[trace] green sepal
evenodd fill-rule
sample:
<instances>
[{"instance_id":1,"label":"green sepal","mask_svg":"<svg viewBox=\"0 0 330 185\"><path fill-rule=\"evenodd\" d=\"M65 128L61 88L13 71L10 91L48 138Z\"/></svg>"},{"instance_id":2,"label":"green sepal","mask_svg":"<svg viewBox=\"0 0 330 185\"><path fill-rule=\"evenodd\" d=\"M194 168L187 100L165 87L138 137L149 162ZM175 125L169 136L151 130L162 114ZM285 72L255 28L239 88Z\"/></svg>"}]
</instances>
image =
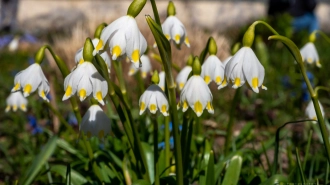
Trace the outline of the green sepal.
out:
<instances>
[{"instance_id":1,"label":"green sepal","mask_svg":"<svg viewBox=\"0 0 330 185\"><path fill-rule=\"evenodd\" d=\"M96 29L94 34L94 38L96 38L100 39L101 34L103 30L107 25L106 23L103 23L99 25Z\"/></svg>"},{"instance_id":2,"label":"green sepal","mask_svg":"<svg viewBox=\"0 0 330 185\"><path fill-rule=\"evenodd\" d=\"M167 8L167 17L171 16L175 16L176 14L176 9L173 2L171 1L170 1Z\"/></svg>"},{"instance_id":3,"label":"green sepal","mask_svg":"<svg viewBox=\"0 0 330 185\"><path fill-rule=\"evenodd\" d=\"M192 71L193 75L200 75L201 73L201 64L198 57L195 57L193 63L192 67Z\"/></svg>"},{"instance_id":4,"label":"green sepal","mask_svg":"<svg viewBox=\"0 0 330 185\"><path fill-rule=\"evenodd\" d=\"M242 43L239 42L235 43L236 44L232 47L231 54L233 55L240 49L241 45L241 44Z\"/></svg>"},{"instance_id":5,"label":"green sepal","mask_svg":"<svg viewBox=\"0 0 330 185\"><path fill-rule=\"evenodd\" d=\"M188 66L192 66L194 59L193 55L190 54L188 58L186 66L187 65Z\"/></svg>"},{"instance_id":6,"label":"green sepal","mask_svg":"<svg viewBox=\"0 0 330 185\"><path fill-rule=\"evenodd\" d=\"M155 70L152 76L151 80L154 84L158 84L160 80L159 77L158 71L156 70Z\"/></svg>"},{"instance_id":7,"label":"green sepal","mask_svg":"<svg viewBox=\"0 0 330 185\"><path fill-rule=\"evenodd\" d=\"M146 3L146 0L134 0L130 5L127 11L127 15L131 16L135 18L141 11L144 7Z\"/></svg>"},{"instance_id":8,"label":"green sepal","mask_svg":"<svg viewBox=\"0 0 330 185\"><path fill-rule=\"evenodd\" d=\"M42 46L44 47L41 47L38 51L35 56L35 63L41 64L44 58L45 48L46 50L47 46Z\"/></svg>"},{"instance_id":9,"label":"green sepal","mask_svg":"<svg viewBox=\"0 0 330 185\"><path fill-rule=\"evenodd\" d=\"M216 42L213 37L210 37L210 39L208 45L208 51L210 55L216 55L217 53L217 46Z\"/></svg>"},{"instance_id":10,"label":"green sepal","mask_svg":"<svg viewBox=\"0 0 330 185\"><path fill-rule=\"evenodd\" d=\"M257 24L253 23L248 29L245 33L243 37L243 46L246 47L251 47L254 41L255 35L255 25Z\"/></svg>"},{"instance_id":11,"label":"green sepal","mask_svg":"<svg viewBox=\"0 0 330 185\"><path fill-rule=\"evenodd\" d=\"M86 39L83 50L83 55L84 61L92 62L93 58L93 53L94 47L92 42L90 38L86 38Z\"/></svg>"}]
</instances>

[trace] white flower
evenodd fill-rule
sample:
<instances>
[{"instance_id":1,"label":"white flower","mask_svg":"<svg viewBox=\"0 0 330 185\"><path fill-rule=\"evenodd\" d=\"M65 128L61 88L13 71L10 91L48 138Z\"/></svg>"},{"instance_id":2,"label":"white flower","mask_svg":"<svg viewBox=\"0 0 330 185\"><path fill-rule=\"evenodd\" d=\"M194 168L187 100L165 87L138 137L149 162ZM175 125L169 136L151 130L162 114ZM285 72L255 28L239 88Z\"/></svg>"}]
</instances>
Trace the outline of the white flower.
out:
<instances>
[{"instance_id":1,"label":"white flower","mask_svg":"<svg viewBox=\"0 0 330 185\"><path fill-rule=\"evenodd\" d=\"M89 138L93 136L97 136L100 138L98 139L103 139L105 135L109 134L111 130L111 121L103 111L99 105L92 105L88 110L84 116L83 115L82 122L80 127L80 131L87 135L88 139Z\"/></svg>"},{"instance_id":2,"label":"white flower","mask_svg":"<svg viewBox=\"0 0 330 185\"><path fill-rule=\"evenodd\" d=\"M9 112L12 107L12 109L15 113L18 108L25 112L27 109L26 110L27 102L28 102L26 98L22 95L21 91L15 91L17 92L12 92L6 100L7 106L5 110L5 112Z\"/></svg>"},{"instance_id":3,"label":"white flower","mask_svg":"<svg viewBox=\"0 0 330 185\"><path fill-rule=\"evenodd\" d=\"M140 114L140 115L143 114L147 107L151 113L154 114L156 113L158 109L159 109L161 113L165 116L169 116L168 111L169 106L168 101L162 89L157 85L153 84L154 85L149 86L147 90L142 94L139 100Z\"/></svg>"},{"instance_id":4,"label":"white flower","mask_svg":"<svg viewBox=\"0 0 330 185\"><path fill-rule=\"evenodd\" d=\"M50 89L49 84L41 68L40 64L36 63L34 63L24 70L21 71L15 75L14 83L15 85L13 89L12 88L12 92L14 92L18 90L23 89L24 98L28 96L32 93L38 88L38 93L40 97L47 101L49 101L46 96L49 92Z\"/></svg>"},{"instance_id":5,"label":"white flower","mask_svg":"<svg viewBox=\"0 0 330 185\"><path fill-rule=\"evenodd\" d=\"M310 119L318 120L317 119L316 113L315 111L313 101L310 101L307 106L305 112L306 116ZM321 110L322 116L323 118L324 116L324 111L323 107L319 101L318 102Z\"/></svg>"},{"instance_id":6,"label":"white flower","mask_svg":"<svg viewBox=\"0 0 330 185\"><path fill-rule=\"evenodd\" d=\"M201 77L205 79L206 84L208 84L213 80L217 85L221 85L222 82L224 78L224 73L225 67L221 61L220 61L216 55L210 55L204 62L202 66L202 68Z\"/></svg>"},{"instance_id":7,"label":"white flower","mask_svg":"<svg viewBox=\"0 0 330 185\"><path fill-rule=\"evenodd\" d=\"M212 101L213 97L209 88L201 76L197 75L192 75L189 79L185 85L181 93L180 99L180 103L179 103L183 108L183 112L185 112L188 108L189 105L194 111L197 114L198 118L202 114L205 107L208 111L208 112L213 114L214 110L212 105Z\"/></svg>"},{"instance_id":8,"label":"white flower","mask_svg":"<svg viewBox=\"0 0 330 185\"><path fill-rule=\"evenodd\" d=\"M223 65L226 66L228 62L229 62L232 57L233 56L231 56L227 57L223 62Z\"/></svg>"},{"instance_id":9,"label":"white flower","mask_svg":"<svg viewBox=\"0 0 330 185\"><path fill-rule=\"evenodd\" d=\"M137 73L138 70L140 70L142 78L146 78L147 77L147 73L152 71L152 67L148 56L146 55L142 55L140 59L142 64L142 67L140 68L136 68L134 64L131 65L128 75L131 76Z\"/></svg>"},{"instance_id":10,"label":"white flower","mask_svg":"<svg viewBox=\"0 0 330 185\"><path fill-rule=\"evenodd\" d=\"M180 20L176 17L172 15L173 16L168 16L167 18L162 25L162 29L165 36L168 40L173 40L179 48L183 42L185 43L187 47L190 47L190 44L187 36L185 27L184 26Z\"/></svg>"},{"instance_id":11,"label":"white flower","mask_svg":"<svg viewBox=\"0 0 330 185\"><path fill-rule=\"evenodd\" d=\"M139 60L142 54L146 51L147 43L144 37L141 33L134 18L128 15L119 18L103 29L99 42L93 53L100 51L98 50L103 50L105 43L109 42L110 51L113 60L116 60L117 58L126 54L131 61L132 61L136 68L140 67L139 66Z\"/></svg>"},{"instance_id":12,"label":"white flower","mask_svg":"<svg viewBox=\"0 0 330 185\"><path fill-rule=\"evenodd\" d=\"M158 85L164 92L165 90L165 72L163 71L162 70L159 74L159 81Z\"/></svg>"},{"instance_id":13,"label":"white flower","mask_svg":"<svg viewBox=\"0 0 330 185\"><path fill-rule=\"evenodd\" d=\"M79 97L82 102L86 97L87 97L93 93L93 97L101 104L104 105L104 103L103 99L106 95L108 90L107 82L105 80L98 72L92 63L88 62L83 62L82 64L78 65L78 67L68 75L65 79L64 83L64 87L65 93L63 97L63 101L69 98L74 94L77 92L77 94Z\"/></svg>"},{"instance_id":14,"label":"white flower","mask_svg":"<svg viewBox=\"0 0 330 185\"><path fill-rule=\"evenodd\" d=\"M188 65L184 67L178 74L176 78L176 83L178 84L180 92L182 90L187 80L189 75L192 70L192 67Z\"/></svg>"},{"instance_id":15,"label":"white flower","mask_svg":"<svg viewBox=\"0 0 330 185\"><path fill-rule=\"evenodd\" d=\"M111 60L110 57L106 51L105 51L100 54L101 58L102 57L106 64L108 68L108 72L110 73L111 64ZM83 55L83 48L82 48L78 50L75 55L75 61L78 65L83 63L84 62ZM92 42L94 46L94 48L96 47L99 41L100 40L96 38L92 40Z\"/></svg>"},{"instance_id":16,"label":"white flower","mask_svg":"<svg viewBox=\"0 0 330 185\"><path fill-rule=\"evenodd\" d=\"M319 61L319 57L316 49L314 43L310 42L309 42L303 46L300 51L303 61L307 61L307 63L311 64L315 62L317 66L317 67L321 67L321 65Z\"/></svg>"},{"instance_id":17,"label":"white flower","mask_svg":"<svg viewBox=\"0 0 330 185\"><path fill-rule=\"evenodd\" d=\"M17 50L18 49L20 37L16 35L13 39L9 44L8 46L9 50L9 51L13 52Z\"/></svg>"},{"instance_id":18,"label":"white flower","mask_svg":"<svg viewBox=\"0 0 330 185\"><path fill-rule=\"evenodd\" d=\"M231 86L236 89L236 88L240 87L247 81L250 86L254 92L258 93L259 91L258 87L262 86L262 89L268 89L262 85L263 83L264 78L265 74L264 68L259 61L253 51L250 47L242 47L229 61L225 67L225 75L227 79L227 82L231 82L235 85Z\"/></svg>"}]
</instances>

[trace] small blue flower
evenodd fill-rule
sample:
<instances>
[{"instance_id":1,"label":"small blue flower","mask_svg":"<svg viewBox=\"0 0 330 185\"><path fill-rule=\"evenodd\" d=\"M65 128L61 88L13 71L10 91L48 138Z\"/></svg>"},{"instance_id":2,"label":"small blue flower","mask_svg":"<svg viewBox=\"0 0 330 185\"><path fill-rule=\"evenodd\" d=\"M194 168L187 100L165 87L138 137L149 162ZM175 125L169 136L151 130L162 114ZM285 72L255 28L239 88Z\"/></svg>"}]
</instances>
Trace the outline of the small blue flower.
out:
<instances>
[{"instance_id":1,"label":"small blue flower","mask_svg":"<svg viewBox=\"0 0 330 185\"><path fill-rule=\"evenodd\" d=\"M28 123L31 128L31 134L34 135L40 133L44 132L43 131L42 127L41 127L37 124L37 120L35 116L31 115L28 115Z\"/></svg>"},{"instance_id":2,"label":"small blue flower","mask_svg":"<svg viewBox=\"0 0 330 185\"><path fill-rule=\"evenodd\" d=\"M170 132L171 132L173 128L172 123L173 122L170 122L169 127ZM166 129L165 128L165 125L163 125L159 128L162 130ZM182 128L182 125L179 125L179 129L181 132Z\"/></svg>"},{"instance_id":3,"label":"small blue flower","mask_svg":"<svg viewBox=\"0 0 330 185\"><path fill-rule=\"evenodd\" d=\"M174 145L174 139L172 135L170 138L170 148L173 149ZM165 149L165 142L162 142L158 143L158 148L161 149Z\"/></svg>"}]
</instances>

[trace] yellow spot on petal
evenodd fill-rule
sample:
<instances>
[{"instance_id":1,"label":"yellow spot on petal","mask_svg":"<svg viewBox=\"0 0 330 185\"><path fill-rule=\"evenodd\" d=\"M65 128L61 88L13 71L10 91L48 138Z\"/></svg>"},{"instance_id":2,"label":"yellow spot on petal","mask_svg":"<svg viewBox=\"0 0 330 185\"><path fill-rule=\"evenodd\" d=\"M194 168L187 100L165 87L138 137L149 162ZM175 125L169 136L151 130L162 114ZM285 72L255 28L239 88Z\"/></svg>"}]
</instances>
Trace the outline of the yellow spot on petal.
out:
<instances>
[{"instance_id":1,"label":"yellow spot on petal","mask_svg":"<svg viewBox=\"0 0 330 185\"><path fill-rule=\"evenodd\" d=\"M207 102L207 109L209 110L213 110L213 106L212 106L211 102Z\"/></svg>"},{"instance_id":2,"label":"yellow spot on petal","mask_svg":"<svg viewBox=\"0 0 330 185\"><path fill-rule=\"evenodd\" d=\"M165 33L165 37L169 40L170 39L170 35L166 34Z\"/></svg>"},{"instance_id":3,"label":"yellow spot on petal","mask_svg":"<svg viewBox=\"0 0 330 185\"><path fill-rule=\"evenodd\" d=\"M102 96L102 92L100 91L99 90L96 94L96 98L99 102L100 101L103 99Z\"/></svg>"},{"instance_id":4,"label":"yellow spot on petal","mask_svg":"<svg viewBox=\"0 0 330 185\"><path fill-rule=\"evenodd\" d=\"M141 102L140 109L140 111L144 111L145 109L145 103L143 102Z\"/></svg>"},{"instance_id":5,"label":"yellow spot on petal","mask_svg":"<svg viewBox=\"0 0 330 185\"><path fill-rule=\"evenodd\" d=\"M79 61L79 64L81 64L85 61L84 60L82 57Z\"/></svg>"},{"instance_id":6,"label":"yellow spot on petal","mask_svg":"<svg viewBox=\"0 0 330 185\"><path fill-rule=\"evenodd\" d=\"M135 61L135 63L139 61L140 55L140 54L139 50L134 50L131 56L131 57L133 61L134 63Z\"/></svg>"},{"instance_id":7,"label":"yellow spot on petal","mask_svg":"<svg viewBox=\"0 0 330 185\"><path fill-rule=\"evenodd\" d=\"M135 70L136 69L131 68L133 69L130 69L129 74L134 74Z\"/></svg>"},{"instance_id":8,"label":"yellow spot on petal","mask_svg":"<svg viewBox=\"0 0 330 185\"><path fill-rule=\"evenodd\" d=\"M221 85L223 86L227 85L227 80L225 76L224 79Z\"/></svg>"},{"instance_id":9,"label":"yellow spot on petal","mask_svg":"<svg viewBox=\"0 0 330 185\"><path fill-rule=\"evenodd\" d=\"M90 138L91 138L92 135L90 131L87 132L87 137Z\"/></svg>"},{"instance_id":10,"label":"yellow spot on petal","mask_svg":"<svg viewBox=\"0 0 330 185\"><path fill-rule=\"evenodd\" d=\"M203 109L203 107L200 101L196 101L198 102L195 102L194 107L195 112L198 113L202 113Z\"/></svg>"},{"instance_id":11,"label":"yellow spot on petal","mask_svg":"<svg viewBox=\"0 0 330 185\"><path fill-rule=\"evenodd\" d=\"M179 42L180 40L180 36L181 35L177 34L175 36L175 42Z\"/></svg>"},{"instance_id":12,"label":"yellow spot on petal","mask_svg":"<svg viewBox=\"0 0 330 185\"><path fill-rule=\"evenodd\" d=\"M307 58L307 62L310 63L314 62L313 61L313 59L311 58Z\"/></svg>"},{"instance_id":13,"label":"yellow spot on petal","mask_svg":"<svg viewBox=\"0 0 330 185\"><path fill-rule=\"evenodd\" d=\"M102 131L99 131L98 135L99 139L103 139L105 134L104 131L105 130L100 130Z\"/></svg>"},{"instance_id":14,"label":"yellow spot on petal","mask_svg":"<svg viewBox=\"0 0 330 185\"><path fill-rule=\"evenodd\" d=\"M6 112L8 112L10 109L10 105L7 105L5 111Z\"/></svg>"},{"instance_id":15,"label":"yellow spot on petal","mask_svg":"<svg viewBox=\"0 0 330 185\"><path fill-rule=\"evenodd\" d=\"M82 89L79 91L79 96L82 100L83 99L86 97L86 90Z\"/></svg>"},{"instance_id":16,"label":"yellow spot on petal","mask_svg":"<svg viewBox=\"0 0 330 185\"><path fill-rule=\"evenodd\" d=\"M162 105L161 112L165 113L166 111L166 107L167 109L166 105Z\"/></svg>"},{"instance_id":17,"label":"yellow spot on petal","mask_svg":"<svg viewBox=\"0 0 330 185\"><path fill-rule=\"evenodd\" d=\"M181 82L180 84L179 82L179 88L182 89L183 89L184 85L185 84Z\"/></svg>"},{"instance_id":18,"label":"yellow spot on petal","mask_svg":"<svg viewBox=\"0 0 330 185\"><path fill-rule=\"evenodd\" d=\"M151 112L155 112L156 110L156 105L155 104L151 104L149 108Z\"/></svg>"},{"instance_id":19,"label":"yellow spot on petal","mask_svg":"<svg viewBox=\"0 0 330 185\"><path fill-rule=\"evenodd\" d=\"M217 76L215 80L215 81L218 85L221 81L221 77L219 76Z\"/></svg>"},{"instance_id":20,"label":"yellow spot on petal","mask_svg":"<svg viewBox=\"0 0 330 185\"><path fill-rule=\"evenodd\" d=\"M112 55L116 56L116 57L120 56L121 52L121 48L117 45L114 47L113 47L112 51Z\"/></svg>"},{"instance_id":21,"label":"yellow spot on petal","mask_svg":"<svg viewBox=\"0 0 330 185\"><path fill-rule=\"evenodd\" d=\"M26 111L26 105L25 104L21 104L21 106L20 106L23 111Z\"/></svg>"},{"instance_id":22,"label":"yellow spot on petal","mask_svg":"<svg viewBox=\"0 0 330 185\"><path fill-rule=\"evenodd\" d=\"M318 60L316 63L317 67L322 67L322 66Z\"/></svg>"},{"instance_id":23,"label":"yellow spot on petal","mask_svg":"<svg viewBox=\"0 0 330 185\"><path fill-rule=\"evenodd\" d=\"M190 44L188 37L185 38L185 42L187 45L191 45Z\"/></svg>"},{"instance_id":24,"label":"yellow spot on petal","mask_svg":"<svg viewBox=\"0 0 330 185\"><path fill-rule=\"evenodd\" d=\"M252 80L252 88L257 88L258 86L258 78L256 77L255 76Z\"/></svg>"},{"instance_id":25,"label":"yellow spot on petal","mask_svg":"<svg viewBox=\"0 0 330 185\"><path fill-rule=\"evenodd\" d=\"M241 82L240 83L240 78L235 78L235 83L234 81L235 86L239 87Z\"/></svg>"},{"instance_id":26,"label":"yellow spot on petal","mask_svg":"<svg viewBox=\"0 0 330 185\"><path fill-rule=\"evenodd\" d=\"M95 49L98 51L103 47L103 41L100 39Z\"/></svg>"},{"instance_id":27,"label":"yellow spot on petal","mask_svg":"<svg viewBox=\"0 0 330 185\"><path fill-rule=\"evenodd\" d=\"M205 84L209 84L211 80L210 76L204 76L204 81L207 83Z\"/></svg>"},{"instance_id":28,"label":"yellow spot on petal","mask_svg":"<svg viewBox=\"0 0 330 185\"><path fill-rule=\"evenodd\" d=\"M315 116L311 119L316 120L317 120L317 117Z\"/></svg>"},{"instance_id":29,"label":"yellow spot on petal","mask_svg":"<svg viewBox=\"0 0 330 185\"><path fill-rule=\"evenodd\" d=\"M146 72L142 72L141 74L142 78L146 78L147 74Z\"/></svg>"},{"instance_id":30,"label":"yellow spot on petal","mask_svg":"<svg viewBox=\"0 0 330 185\"><path fill-rule=\"evenodd\" d=\"M43 98L45 98L45 92L43 91L41 91L40 96Z\"/></svg>"},{"instance_id":31,"label":"yellow spot on petal","mask_svg":"<svg viewBox=\"0 0 330 185\"><path fill-rule=\"evenodd\" d=\"M23 92L29 94L30 94L30 93L32 89L32 88L31 84L27 84L24 88Z\"/></svg>"},{"instance_id":32,"label":"yellow spot on petal","mask_svg":"<svg viewBox=\"0 0 330 185\"><path fill-rule=\"evenodd\" d=\"M71 95L72 91L72 87L70 86L68 86L65 92L65 96L67 97Z\"/></svg>"},{"instance_id":33,"label":"yellow spot on petal","mask_svg":"<svg viewBox=\"0 0 330 185\"><path fill-rule=\"evenodd\" d=\"M18 83L16 83L14 89L15 91L19 89L20 88L20 84Z\"/></svg>"},{"instance_id":34,"label":"yellow spot on petal","mask_svg":"<svg viewBox=\"0 0 330 185\"><path fill-rule=\"evenodd\" d=\"M13 111L16 111L18 107L16 106L18 105L13 105L12 108L13 106Z\"/></svg>"},{"instance_id":35,"label":"yellow spot on petal","mask_svg":"<svg viewBox=\"0 0 330 185\"><path fill-rule=\"evenodd\" d=\"M184 101L183 104L183 109L187 109L188 108L188 104L187 101Z\"/></svg>"}]
</instances>

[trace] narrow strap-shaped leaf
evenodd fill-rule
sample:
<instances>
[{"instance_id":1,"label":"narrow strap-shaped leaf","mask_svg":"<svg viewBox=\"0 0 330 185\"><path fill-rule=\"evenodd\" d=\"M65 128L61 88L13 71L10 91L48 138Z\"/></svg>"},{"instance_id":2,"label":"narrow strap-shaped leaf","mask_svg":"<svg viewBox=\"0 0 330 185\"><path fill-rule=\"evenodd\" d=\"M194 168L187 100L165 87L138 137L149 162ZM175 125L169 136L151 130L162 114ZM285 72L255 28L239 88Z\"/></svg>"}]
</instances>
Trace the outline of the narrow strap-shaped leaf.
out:
<instances>
[{"instance_id":1,"label":"narrow strap-shaped leaf","mask_svg":"<svg viewBox=\"0 0 330 185\"><path fill-rule=\"evenodd\" d=\"M222 183L222 185L236 185L238 182L242 165L243 159L241 155L242 154L235 154L231 159L225 174L224 179Z\"/></svg>"}]
</instances>

